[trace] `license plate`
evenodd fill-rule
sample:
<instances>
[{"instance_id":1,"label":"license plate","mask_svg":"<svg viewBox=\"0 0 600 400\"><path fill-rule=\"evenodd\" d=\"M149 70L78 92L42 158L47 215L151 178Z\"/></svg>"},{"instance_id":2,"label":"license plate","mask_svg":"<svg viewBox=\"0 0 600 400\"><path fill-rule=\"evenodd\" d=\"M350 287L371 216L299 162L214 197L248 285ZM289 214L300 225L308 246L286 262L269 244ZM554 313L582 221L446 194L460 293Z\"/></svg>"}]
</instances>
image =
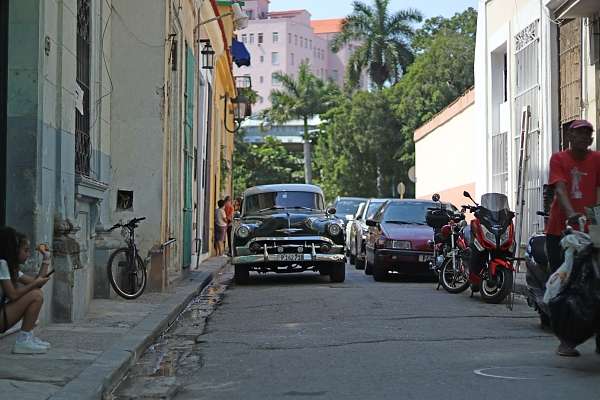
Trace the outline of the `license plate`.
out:
<instances>
[{"instance_id":1,"label":"license plate","mask_svg":"<svg viewBox=\"0 0 600 400\"><path fill-rule=\"evenodd\" d=\"M303 254L279 254L278 257L278 261L287 262L295 262L302 261L303 259Z\"/></svg>"},{"instance_id":2,"label":"license plate","mask_svg":"<svg viewBox=\"0 0 600 400\"><path fill-rule=\"evenodd\" d=\"M419 262L428 262L433 261L433 256L429 255L419 255Z\"/></svg>"}]
</instances>

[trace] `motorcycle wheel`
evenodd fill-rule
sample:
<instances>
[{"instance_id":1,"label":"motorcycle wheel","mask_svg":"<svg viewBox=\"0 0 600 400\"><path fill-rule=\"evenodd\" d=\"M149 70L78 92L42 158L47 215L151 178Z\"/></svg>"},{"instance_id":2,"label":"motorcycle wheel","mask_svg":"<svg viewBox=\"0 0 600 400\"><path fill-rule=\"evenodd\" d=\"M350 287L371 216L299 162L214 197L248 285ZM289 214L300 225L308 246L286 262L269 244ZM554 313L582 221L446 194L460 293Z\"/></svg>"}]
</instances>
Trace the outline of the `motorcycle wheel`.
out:
<instances>
[{"instance_id":1,"label":"motorcycle wheel","mask_svg":"<svg viewBox=\"0 0 600 400\"><path fill-rule=\"evenodd\" d=\"M492 304L497 304L502 302L508 295L511 291L513 286L513 275L512 271L502 268L497 268L495 283L491 283L489 279L482 279L480 290L482 299L487 303Z\"/></svg>"},{"instance_id":2,"label":"motorcycle wheel","mask_svg":"<svg viewBox=\"0 0 600 400\"><path fill-rule=\"evenodd\" d=\"M468 271L459 257L456 261L459 265L459 271L455 271L453 268L452 258L446 258L442 265L439 276L441 285L447 292L455 294L460 293L468 289L470 284L468 277Z\"/></svg>"}]
</instances>

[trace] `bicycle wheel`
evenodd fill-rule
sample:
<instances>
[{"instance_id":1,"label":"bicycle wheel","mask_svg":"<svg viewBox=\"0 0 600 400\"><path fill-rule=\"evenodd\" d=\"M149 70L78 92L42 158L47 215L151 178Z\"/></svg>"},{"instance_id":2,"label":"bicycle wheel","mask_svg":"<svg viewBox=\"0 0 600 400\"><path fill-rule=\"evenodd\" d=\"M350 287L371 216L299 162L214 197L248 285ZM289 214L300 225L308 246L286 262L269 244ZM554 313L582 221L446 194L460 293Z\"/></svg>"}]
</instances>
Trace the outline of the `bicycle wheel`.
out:
<instances>
[{"instance_id":1,"label":"bicycle wheel","mask_svg":"<svg viewBox=\"0 0 600 400\"><path fill-rule=\"evenodd\" d=\"M108 277L111 285L115 292L120 296L126 299L134 299L140 296L144 291L147 281L146 269L143 261L139 255L135 258L129 248L121 248L112 253L109 259L107 266Z\"/></svg>"}]
</instances>

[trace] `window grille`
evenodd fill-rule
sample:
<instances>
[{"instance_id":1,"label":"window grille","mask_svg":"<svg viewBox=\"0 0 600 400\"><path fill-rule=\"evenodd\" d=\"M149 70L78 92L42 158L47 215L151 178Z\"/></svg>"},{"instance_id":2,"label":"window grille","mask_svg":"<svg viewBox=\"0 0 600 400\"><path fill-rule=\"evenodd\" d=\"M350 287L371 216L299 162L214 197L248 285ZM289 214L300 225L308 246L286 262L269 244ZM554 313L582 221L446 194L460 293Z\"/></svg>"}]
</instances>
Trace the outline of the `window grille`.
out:
<instances>
[{"instance_id":1,"label":"window grille","mask_svg":"<svg viewBox=\"0 0 600 400\"><path fill-rule=\"evenodd\" d=\"M90 46L91 42L90 33L90 4L91 0L78 0L77 19L77 42L76 57L77 61L76 76L76 81L82 91L83 101L83 106L82 111L75 109L75 172L80 175L89 176L90 172Z\"/></svg>"}]
</instances>

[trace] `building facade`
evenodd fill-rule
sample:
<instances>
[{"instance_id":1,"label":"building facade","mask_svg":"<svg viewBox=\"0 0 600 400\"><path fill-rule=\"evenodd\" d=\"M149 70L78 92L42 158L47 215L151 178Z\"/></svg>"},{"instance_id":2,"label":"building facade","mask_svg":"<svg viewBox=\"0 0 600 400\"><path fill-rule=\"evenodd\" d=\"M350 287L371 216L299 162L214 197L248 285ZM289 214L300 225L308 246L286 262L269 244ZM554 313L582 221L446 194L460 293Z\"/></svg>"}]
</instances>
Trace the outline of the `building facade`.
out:
<instances>
[{"instance_id":1,"label":"building facade","mask_svg":"<svg viewBox=\"0 0 600 400\"><path fill-rule=\"evenodd\" d=\"M124 243L118 232L107 231L114 223L141 216L148 218L139 227L138 246L149 262L150 290L160 290L182 276L195 261L193 255L198 252L200 261L210 255L215 200L231 192L231 178L225 173L232 157L233 137L225 129L234 125L231 104L224 101L237 96L232 70L230 47L234 29L230 1L198 0L167 1L163 0L9 0L0 2L0 154L4 166L0 174L0 222L28 234L33 244L50 243L56 272L44 289L45 302L40 322L77 320L84 316L93 298L114 296L107 282L106 264L110 254ZM205 69L200 53L201 39L209 41L216 54L213 69ZM35 273L39 262L34 255L25 268Z\"/></svg>"},{"instance_id":2,"label":"building facade","mask_svg":"<svg viewBox=\"0 0 600 400\"><path fill-rule=\"evenodd\" d=\"M479 5L475 70L476 92L476 122L477 126L476 149L477 164L486 167L477 169L476 185L480 193L493 191L507 194L514 207L516 202L519 153L523 121L529 120L527 166L525 189L524 237L543 228L543 220L535 214L543 205L542 189L548 178L548 162L551 154L567 146L563 139L564 129L573 119L584 118L598 126L599 61L600 39L599 19L600 3L593 0L571 0L567 1L549 0L518 0L511 2L500 0L480 0Z\"/></svg>"},{"instance_id":3,"label":"building facade","mask_svg":"<svg viewBox=\"0 0 600 400\"><path fill-rule=\"evenodd\" d=\"M333 53L330 49L331 40L341 29L343 19L311 20L309 12L305 10L269 11L269 0L250 0L245 2L244 8L250 19L248 28L238 35L238 39L246 44L252 56L252 66L234 70L236 75L247 75L251 77L253 88L259 96L253 110L258 112L270 106L269 96L272 90L278 88L279 84L274 74L280 72L295 76L301 63L308 62L313 74L322 79L332 79L341 86L344 80L345 67L353 50L353 46L346 46L337 53Z\"/></svg>"},{"instance_id":4,"label":"building facade","mask_svg":"<svg viewBox=\"0 0 600 400\"><path fill-rule=\"evenodd\" d=\"M458 207L465 202L463 191L467 191L474 196L478 195L475 182L474 141L476 136L475 119L475 90L471 89L414 132L415 149L415 197L419 199L430 199L434 193L440 194L442 201L452 203Z\"/></svg>"}]
</instances>

